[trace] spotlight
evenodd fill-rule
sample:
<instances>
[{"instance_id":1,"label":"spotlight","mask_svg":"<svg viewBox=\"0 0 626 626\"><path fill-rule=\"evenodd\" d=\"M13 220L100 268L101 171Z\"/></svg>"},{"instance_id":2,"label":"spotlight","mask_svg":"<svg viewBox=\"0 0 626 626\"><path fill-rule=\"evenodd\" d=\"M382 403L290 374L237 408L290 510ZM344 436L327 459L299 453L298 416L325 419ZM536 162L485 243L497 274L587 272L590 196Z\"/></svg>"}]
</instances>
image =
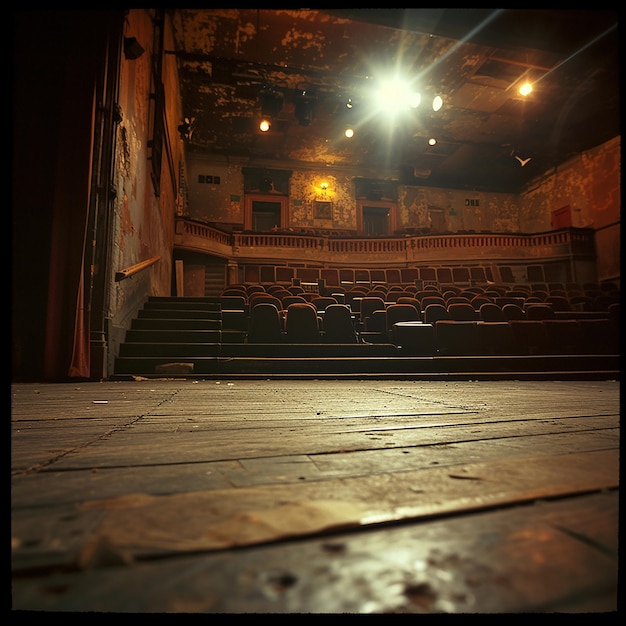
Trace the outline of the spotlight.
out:
<instances>
[{"instance_id":1,"label":"spotlight","mask_svg":"<svg viewBox=\"0 0 626 626\"><path fill-rule=\"evenodd\" d=\"M294 93L295 115L298 122L301 126L309 126L315 117L315 107L317 100L316 94L306 89L299 89Z\"/></svg>"},{"instance_id":2,"label":"spotlight","mask_svg":"<svg viewBox=\"0 0 626 626\"><path fill-rule=\"evenodd\" d=\"M351 138L355 135L354 130L352 127L347 127L344 133L344 134L346 138Z\"/></svg>"},{"instance_id":3,"label":"spotlight","mask_svg":"<svg viewBox=\"0 0 626 626\"><path fill-rule=\"evenodd\" d=\"M443 104L443 100L441 96L437 95L433 100L432 107L434 111L438 111L442 108Z\"/></svg>"},{"instance_id":4,"label":"spotlight","mask_svg":"<svg viewBox=\"0 0 626 626\"><path fill-rule=\"evenodd\" d=\"M525 82L525 83L521 85L518 91L519 91L520 95L525 96L529 95L532 91L533 89L531 84L527 82Z\"/></svg>"},{"instance_id":5,"label":"spotlight","mask_svg":"<svg viewBox=\"0 0 626 626\"><path fill-rule=\"evenodd\" d=\"M270 130L271 126L271 122L269 118L265 117L260 121L259 128L262 132L266 132Z\"/></svg>"},{"instance_id":6,"label":"spotlight","mask_svg":"<svg viewBox=\"0 0 626 626\"><path fill-rule=\"evenodd\" d=\"M432 138L429 138L428 143L431 147L432 146L436 145L437 141L434 137L430 137Z\"/></svg>"},{"instance_id":7,"label":"spotlight","mask_svg":"<svg viewBox=\"0 0 626 626\"><path fill-rule=\"evenodd\" d=\"M415 108L419 107L421 100L421 94L417 92L413 92L408 95L408 99L409 105L411 108Z\"/></svg>"}]
</instances>

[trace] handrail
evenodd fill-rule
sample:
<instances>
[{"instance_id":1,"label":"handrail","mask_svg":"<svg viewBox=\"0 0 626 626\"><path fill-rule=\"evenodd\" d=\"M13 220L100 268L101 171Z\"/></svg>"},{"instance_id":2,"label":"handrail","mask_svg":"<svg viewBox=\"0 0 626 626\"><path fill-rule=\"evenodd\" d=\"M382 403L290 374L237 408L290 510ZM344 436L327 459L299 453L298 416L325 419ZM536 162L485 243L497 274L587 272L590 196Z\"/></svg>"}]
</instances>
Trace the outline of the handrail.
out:
<instances>
[{"instance_id":1,"label":"handrail","mask_svg":"<svg viewBox=\"0 0 626 626\"><path fill-rule=\"evenodd\" d=\"M155 263L160 260L160 256L155 256L147 260L141 262L123 270L117 271L115 275L115 281L118 282L127 278L139 272Z\"/></svg>"}]
</instances>

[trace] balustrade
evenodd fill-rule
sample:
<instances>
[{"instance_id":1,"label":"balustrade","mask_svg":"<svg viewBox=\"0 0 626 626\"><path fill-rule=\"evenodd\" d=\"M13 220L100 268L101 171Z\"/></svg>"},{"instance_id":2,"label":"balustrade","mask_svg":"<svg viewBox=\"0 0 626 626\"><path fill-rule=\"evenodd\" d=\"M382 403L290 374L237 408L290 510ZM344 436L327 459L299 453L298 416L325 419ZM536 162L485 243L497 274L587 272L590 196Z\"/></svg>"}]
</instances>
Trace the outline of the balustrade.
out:
<instances>
[{"instance_id":1,"label":"balustrade","mask_svg":"<svg viewBox=\"0 0 626 626\"><path fill-rule=\"evenodd\" d=\"M345 237L320 234L289 232L258 233L254 232L226 232L214 227L185 219L177 219L174 244L176 248L226 255L232 260L274 258L278 257L289 262L303 262L353 264L366 263L371 266L380 265L416 263L491 261L523 262L540 254L543 260L571 258L575 256L595 257L593 229L577 229L571 228L537 234L464 233L409 235L394 237Z\"/></svg>"}]
</instances>

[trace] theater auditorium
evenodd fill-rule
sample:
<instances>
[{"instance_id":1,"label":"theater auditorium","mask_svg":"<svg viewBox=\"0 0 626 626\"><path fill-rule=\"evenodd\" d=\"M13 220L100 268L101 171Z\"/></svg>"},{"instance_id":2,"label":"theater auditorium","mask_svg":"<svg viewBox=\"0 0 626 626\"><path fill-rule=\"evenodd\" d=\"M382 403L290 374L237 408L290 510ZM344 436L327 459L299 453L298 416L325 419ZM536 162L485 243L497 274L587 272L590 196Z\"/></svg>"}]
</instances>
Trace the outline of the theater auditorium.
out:
<instances>
[{"instance_id":1,"label":"theater auditorium","mask_svg":"<svg viewBox=\"0 0 626 626\"><path fill-rule=\"evenodd\" d=\"M18 11L14 12L11 383L11 608L16 616L46 613L289 613L347 614L616 613L618 609L621 150L618 11L553 9L154 9Z\"/></svg>"}]
</instances>

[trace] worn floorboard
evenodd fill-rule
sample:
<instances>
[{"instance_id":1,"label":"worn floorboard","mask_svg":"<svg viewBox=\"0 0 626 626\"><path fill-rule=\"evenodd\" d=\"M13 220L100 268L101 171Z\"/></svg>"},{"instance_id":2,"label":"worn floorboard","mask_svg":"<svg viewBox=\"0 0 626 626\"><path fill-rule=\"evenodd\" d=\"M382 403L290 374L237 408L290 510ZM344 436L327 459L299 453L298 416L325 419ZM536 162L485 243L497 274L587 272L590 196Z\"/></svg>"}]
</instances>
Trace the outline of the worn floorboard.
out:
<instances>
[{"instance_id":1,"label":"worn floorboard","mask_svg":"<svg viewBox=\"0 0 626 626\"><path fill-rule=\"evenodd\" d=\"M365 613L615 612L617 608L619 469L619 383L615 381L222 381L163 380L55 385L12 385L12 605L13 611Z\"/></svg>"},{"instance_id":2,"label":"worn floorboard","mask_svg":"<svg viewBox=\"0 0 626 626\"><path fill-rule=\"evenodd\" d=\"M616 493L602 493L572 499L538 502L525 506L447 517L379 529L354 531L235 550L193 554L174 558L86 568L78 572L53 572L47 575L19 576L13 582L14 604L36 611L56 611L156 613L398 613L437 614L558 612L563 613L616 613L617 571L615 545L618 505ZM607 529L597 536L597 528Z\"/></svg>"}]
</instances>

